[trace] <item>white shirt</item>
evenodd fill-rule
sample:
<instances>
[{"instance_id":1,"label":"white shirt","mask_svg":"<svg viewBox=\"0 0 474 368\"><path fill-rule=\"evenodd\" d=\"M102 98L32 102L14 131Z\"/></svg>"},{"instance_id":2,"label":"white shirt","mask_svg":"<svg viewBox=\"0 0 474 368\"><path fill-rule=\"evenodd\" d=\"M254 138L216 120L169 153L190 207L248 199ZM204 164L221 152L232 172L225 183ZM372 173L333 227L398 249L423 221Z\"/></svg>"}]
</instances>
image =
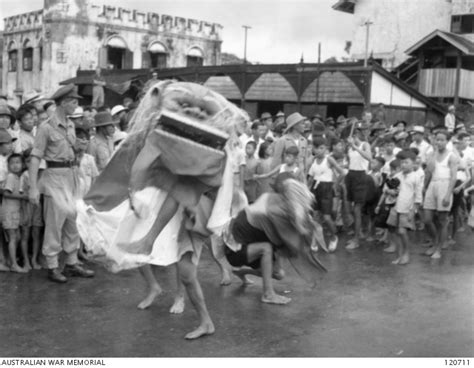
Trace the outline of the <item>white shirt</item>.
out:
<instances>
[{"instance_id":1,"label":"white shirt","mask_svg":"<svg viewBox=\"0 0 474 368\"><path fill-rule=\"evenodd\" d=\"M317 162L317 158L315 158L308 173L309 177L310 176L314 178L315 182L333 182L333 172L329 165L328 160L326 155L320 163Z\"/></svg>"},{"instance_id":2,"label":"white shirt","mask_svg":"<svg viewBox=\"0 0 474 368\"><path fill-rule=\"evenodd\" d=\"M449 132L453 132L455 128L455 115L450 113L448 113L445 117L445 126Z\"/></svg>"},{"instance_id":3,"label":"white shirt","mask_svg":"<svg viewBox=\"0 0 474 368\"><path fill-rule=\"evenodd\" d=\"M422 192L423 186L419 179L416 173L412 171L411 173L405 174L402 172L396 174L395 176L400 180L399 193L397 197L395 208L398 213L410 213L414 208L415 203L422 203Z\"/></svg>"},{"instance_id":4,"label":"white shirt","mask_svg":"<svg viewBox=\"0 0 474 368\"><path fill-rule=\"evenodd\" d=\"M410 144L411 149L412 148L417 148L419 152L418 158L419 157L420 158L422 163L426 163L427 157L430 152L433 152L433 147L426 140L422 140L419 144L415 141Z\"/></svg>"}]
</instances>

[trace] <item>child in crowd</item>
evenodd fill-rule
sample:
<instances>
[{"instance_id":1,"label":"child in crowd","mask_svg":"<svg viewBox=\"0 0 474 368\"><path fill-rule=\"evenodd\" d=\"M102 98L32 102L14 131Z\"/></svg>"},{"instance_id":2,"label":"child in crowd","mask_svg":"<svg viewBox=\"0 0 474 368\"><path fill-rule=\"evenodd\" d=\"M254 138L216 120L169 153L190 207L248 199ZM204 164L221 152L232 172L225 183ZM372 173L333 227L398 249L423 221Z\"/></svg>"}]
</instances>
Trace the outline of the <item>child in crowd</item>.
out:
<instances>
[{"instance_id":1,"label":"child in crowd","mask_svg":"<svg viewBox=\"0 0 474 368\"><path fill-rule=\"evenodd\" d=\"M421 155L420 157L420 152L418 148L414 147L410 147L410 151L411 151L417 156L413 166L413 170L416 176L418 181L421 183L423 189L424 186L425 178L425 172L423 168L423 163ZM416 218L414 219L419 220L417 224L417 230L421 230L420 231L424 230L424 228L423 211L417 211L416 215L415 213Z\"/></svg>"},{"instance_id":2,"label":"child in crowd","mask_svg":"<svg viewBox=\"0 0 474 368\"><path fill-rule=\"evenodd\" d=\"M304 182L304 174L299 168L297 163L297 159L299 154L299 149L295 146L289 146L284 152L284 163L275 167L274 169L267 173L262 175L255 175L254 178L259 179L270 177L276 174L281 173L287 172L292 174L295 179L301 182Z\"/></svg>"},{"instance_id":3,"label":"child in crowd","mask_svg":"<svg viewBox=\"0 0 474 368\"><path fill-rule=\"evenodd\" d=\"M418 179L417 175L414 173L413 168L417 156L410 150L403 150L397 156L400 163L400 167L401 171L394 176L398 178L400 182L398 194L395 206L391 212L387 220L387 225L397 229L398 245L398 258L391 263L395 264L403 265L409 263L409 247L408 230L415 230L415 215L422 202L422 192L423 186Z\"/></svg>"},{"instance_id":4,"label":"child in crowd","mask_svg":"<svg viewBox=\"0 0 474 368\"><path fill-rule=\"evenodd\" d=\"M375 223L375 227L387 228L387 220L390 214L394 209L396 202L400 181L396 176L400 169L400 161L396 159L389 163L390 172L384 184L383 191L377 206L374 211L377 216ZM382 243L386 241L388 237L389 246L383 251L389 253L395 253L396 248L394 236L387 236L391 234L387 234L381 239Z\"/></svg>"},{"instance_id":5,"label":"child in crowd","mask_svg":"<svg viewBox=\"0 0 474 368\"><path fill-rule=\"evenodd\" d=\"M23 267L20 267L17 262L17 248L21 238L20 231L20 215L21 201L29 198L25 195L20 193L20 178L24 165L22 156L18 154L13 154L8 157L8 168L9 172L6 179L4 187L2 207L3 213L3 227L6 232L8 239L8 246L10 261L10 270L14 272L23 273L28 272L31 268L28 256L28 250L23 243L21 249L23 260Z\"/></svg>"},{"instance_id":6,"label":"child in crowd","mask_svg":"<svg viewBox=\"0 0 474 368\"><path fill-rule=\"evenodd\" d=\"M82 198L86 195L95 179L99 174L99 172L93 156L86 153L90 140L90 135L88 130L80 128L76 128L76 142L75 149L76 157L79 167L79 176L78 197ZM88 260L83 242L82 240L78 254L79 258L83 260Z\"/></svg>"},{"instance_id":7,"label":"child in crowd","mask_svg":"<svg viewBox=\"0 0 474 368\"><path fill-rule=\"evenodd\" d=\"M255 153L257 145L254 141L247 142L245 147L246 159L246 163L244 179L244 191L247 197L249 203L253 203L257 197L257 183L254 177L256 173L257 169L258 161L255 157Z\"/></svg>"},{"instance_id":8,"label":"child in crowd","mask_svg":"<svg viewBox=\"0 0 474 368\"><path fill-rule=\"evenodd\" d=\"M382 169L385 164L384 158L379 156L374 158L371 162L370 169L368 175L369 177L367 199L366 203L364 204L363 213L366 217L367 225L367 230L368 236L366 240L370 242L375 240L375 208L377 207L380 197L382 193L382 189L384 181L384 176L382 172Z\"/></svg>"},{"instance_id":9,"label":"child in crowd","mask_svg":"<svg viewBox=\"0 0 474 368\"><path fill-rule=\"evenodd\" d=\"M42 207L41 204L33 205L27 198L21 201L20 213L21 245L22 249L27 249L30 242L30 237L32 240L32 254L30 262L31 267L36 270L41 269L39 258L41 243L41 238L43 223ZM26 162L26 169L22 174L20 178L20 193L26 196L28 195L30 187L30 183L28 169L31 157L29 156L23 156Z\"/></svg>"},{"instance_id":10,"label":"child in crowd","mask_svg":"<svg viewBox=\"0 0 474 368\"><path fill-rule=\"evenodd\" d=\"M90 141L90 135L88 131L79 127L76 131L76 144L75 146L76 158L79 165L79 187L78 194L79 198L83 198L89 190L92 184L95 179L99 174L95 161L94 157L86 153L86 151Z\"/></svg>"},{"instance_id":11,"label":"child in crowd","mask_svg":"<svg viewBox=\"0 0 474 368\"><path fill-rule=\"evenodd\" d=\"M258 176L259 175L266 174L271 171L271 166L273 150L273 146L269 142L265 142L260 145L258 154L259 158L256 172ZM257 197L264 193L272 191L270 184L272 178L263 178L258 180L257 181Z\"/></svg>"},{"instance_id":12,"label":"child in crowd","mask_svg":"<svg viewBox=\"0 0 474 368\"><path fill-rule=\"evenodd\" d=\"M333 146L333 151L330 156L335 160L339 167L343 168L343 175L338 175L335 172L333 176L334 185L334 189L335 195L333 205L333 210L335 214L335 225L339 228L349 228L353 223L353 217L350 208L350 204L347 199L347 191L344 178L348 171L348 162L346 157L344 153L335 151L337 144Z\"/></svg>"},{"instance_id":13,"label":"child in crowd","mask_svg":"<svg viewBox=\"0 0 474 368\"><path fill-rule=\"evenodd\" d=\"M337 229L332 216L333 202L334 194L333 169L338 175L344 175L344 171L331 156L327 153L327 144L325 139L321 137L315 137L313 141L313 150L315 157L308 174L309 178L308 186L315 197L314 209L320 213L329 230L330 235L330 239L328 248L330 252L336 251L338 238L336 234Z\"/></svg>"},{"instance_id":14,"label":"child in crowd","mask_svg":"<svg viewBox=\"0 0 474 368\"><path fill-rule=\"evenodd\" d=\"M2 192L9 172L8 167L8 158L12 151L12 138L6 129L0 129L0 191ZM6 258L4 252L4 246L3 229L0 222L0 271L11 271L7 264ZM3 219L3 206L0 206L0 219Z\"/></svg>"}]
</instances>

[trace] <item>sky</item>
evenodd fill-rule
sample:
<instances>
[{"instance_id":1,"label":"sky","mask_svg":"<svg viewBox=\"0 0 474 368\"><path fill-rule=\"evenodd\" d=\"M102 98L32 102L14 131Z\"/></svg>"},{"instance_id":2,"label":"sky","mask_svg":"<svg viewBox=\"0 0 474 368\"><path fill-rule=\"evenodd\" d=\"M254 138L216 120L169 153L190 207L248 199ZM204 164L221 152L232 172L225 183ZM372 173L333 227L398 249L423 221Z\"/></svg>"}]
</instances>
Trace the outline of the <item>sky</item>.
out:
<instances>
[{"instance_id":1,"label":"sky","mask_svg":"<svg viewBox=\"0 0 474 368\"><path fill-rule=\"evenodd\" d=\"M354 25L352 15L332 10L331 6L338 0L132 0L94 0L93 3L100 5L104 4L126 8L197 19L221 24L223 28L222 41L222 51L235 54L242 59L244 54L244 30L241 25L247 25L252 28L248 30L247 47L247 58L250 62L269 63L295 63L300 61L302 54L305 62L317 62L318 54L318 43L321 42L321 61L333 56L339 57L346 56L344 49L346 42L351 40ZM3 18L43 8L44 0L0 0L0 18L2 19L0 29L3 29Z\"/></svg>"}]
</instances>

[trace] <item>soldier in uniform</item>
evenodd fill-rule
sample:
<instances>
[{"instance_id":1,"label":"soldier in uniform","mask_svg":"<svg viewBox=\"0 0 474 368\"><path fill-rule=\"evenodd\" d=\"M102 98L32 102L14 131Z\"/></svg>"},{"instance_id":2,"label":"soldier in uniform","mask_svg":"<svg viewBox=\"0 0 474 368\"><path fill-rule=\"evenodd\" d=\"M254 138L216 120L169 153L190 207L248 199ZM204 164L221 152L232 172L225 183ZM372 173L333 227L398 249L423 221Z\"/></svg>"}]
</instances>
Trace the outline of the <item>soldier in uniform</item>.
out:
<instances>
[{"instance_id":1,"label":"soldier in uniform","mask_svg":"<svg viewBox=\"0 0 474 368\"><path fill-rule=\"evenodd\" d=\"M64 273L71 276L84 277L94 277L94 272L83 267L78 262L77 254L80 244L80 240L75 220L76 215L75 204L78 181L74 147L76 137L74 124L66 117L73 114L81 97L75 91L73 84L59 88L52 97L57 107L52 116L39 127L35 138L29 171L30 179L30 189L29 198L32 203L38 205L41 192L44 196L44 213L45 231L43 243L43 251L49 271L48 276L50 280L60 283L67 283L67 278L59 268L58 257L63 250L66 255ZM38 181L38 171L41 158L46 161L47 167L42 173Z\"/></svg>"},{"instance_id":2,"label":"soldier in uniform","mask_svg":"<svg viewBox=\"0 0 474 368\"><path fill-rule=\"evenodd\" d=\"M283 157L286 149L291 146L296 146L299 152L297 161L299 169L304 173L304 177L306 177L311 161L311 149L308 145L308 141L303 135L307 118L296 112L287 117L286 121L287 125L284 135L277 140L274 147L274 152L272 164L273 168L279 165L283 162Z\"/></svg>"}]
</instances>

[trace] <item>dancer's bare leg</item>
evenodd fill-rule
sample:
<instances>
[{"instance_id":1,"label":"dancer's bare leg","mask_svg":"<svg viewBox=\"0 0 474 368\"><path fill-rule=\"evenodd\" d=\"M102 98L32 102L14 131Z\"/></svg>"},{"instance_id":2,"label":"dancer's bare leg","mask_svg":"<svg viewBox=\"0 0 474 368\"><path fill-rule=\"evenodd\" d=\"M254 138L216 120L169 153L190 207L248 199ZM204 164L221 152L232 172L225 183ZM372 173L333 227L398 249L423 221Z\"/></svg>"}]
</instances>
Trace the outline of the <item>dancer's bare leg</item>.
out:
<instances>
[{"instance_id":1,"label":"dancer's bare leg","mask_svg":"<svg viewBox=\"0 0 474 368\"><path fill-rule=\"evenodd\" d=\"M184 312L185 304L185 297L184 292L185 294L185 289L183 284L181 281L179 274L178 264L176 264L176 276L177 286L176 293L174 299L173 305L171 307L169 312L172 314L180 314Z\"/></svg>"},{"instance_id":2,"label":"dancer's bare leg","mask_svg":"<svg viewBox=\"0 0 474 368\"><path fill-rule=\"evenodd\" d=\"M263 294L261 300L262 302L272 304L285 304L290 303L291 299L276 293L273 287L272 279L273 275L273 249L270 243L266 242L261 243L253 243L247 247L247 258L250 263L260 259L260 267L263 286Z\"/></svg>"},{"instance_id":3,"label":"dancer's bare leg","mask_svg":"<svg viewBox=\"0 0 474 368\"><path fill-rule=\"evenodd\" d=\"M158 283L153 273L152 266L150 265L145 265L139 269L141 274L145 280L147 285L148 293L146 297L139 303L138 308L142 310L147 308L153 303L154 299L162 293L162 289Z\"/></svg>"},{"instance_id":4,"label":"dancer's bare leg","mask_svg":"<svg viewBox=\"0 0 474 368\"><path fill-rule=\"evenodd\" d=\"M436 227L433 221L433 219L435 211L425 209L424 212L425 229L430 239L432 240L433 244L425 253L425 254L430 256L434 254L437 248L438 240L437 228Z\"/></svg>"},{"instance_id":5,"label":"dancer's bare leg","mask_svg":"<svg viewBox=\"0 0 474 368\"><path fill-rule=\"evenodd\" d=\"M152 250L154 242L158 236L164 228L176 213L180 204L169 194L168 194L161 207L159 214L151 228L150 232L143 238L133 243L118 243L117 246L121 249L127 252L134 254L138 254L142 253L146 254L150 254Z\"/></svg>"},{"instance_id":6,"label":"dancer's bare leg","mask_svg":"<svg viewBox=\"0 0 474 368\"><path fill-rule=\"evenodd\" d=\"M225 246L221 237L211 236L210 242L206 242L210 251L212 257L219 267L221 271L221 282L220 284L225 286L231 284L231 276L229 270L230 267L225 259L224 253L218 251L219 247L223 247Z\"/></svg>"},{"instance_id":7,"label":"dancer's bare leg","mask_svg":"<svg viewBox=\"0 0 474 368\"><path fill-rule=\"evenodd\" d=\"M183 283L187 291L188 295L200 318L200 324L197 329L189 333L184 337L187 339L195 339L205 335L209 335L215 333L215 328L208 312L205 302L201 287L197 278L197 266L192 263L192 253L189 252L184 255L178 263L178 269L181 282Z\"/></svg>"}]
</instances>

